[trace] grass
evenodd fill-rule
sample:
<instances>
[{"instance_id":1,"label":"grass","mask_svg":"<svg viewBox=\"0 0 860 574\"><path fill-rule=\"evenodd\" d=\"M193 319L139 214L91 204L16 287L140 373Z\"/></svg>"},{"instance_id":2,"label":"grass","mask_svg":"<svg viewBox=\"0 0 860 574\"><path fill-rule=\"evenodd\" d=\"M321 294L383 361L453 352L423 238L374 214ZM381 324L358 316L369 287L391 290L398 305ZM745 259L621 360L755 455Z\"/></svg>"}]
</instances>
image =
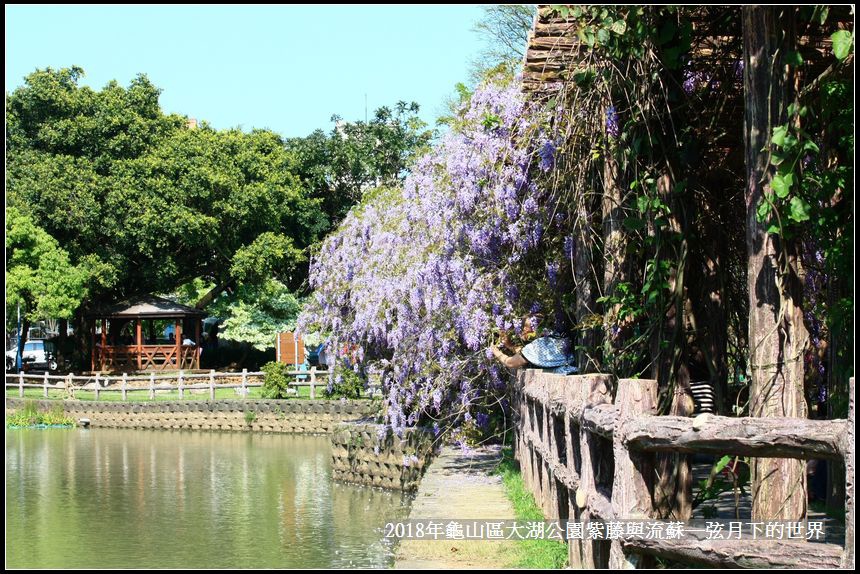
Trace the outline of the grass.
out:
<instances>
[{"instance_id":1,"label":"grass","mask_svg":"<svg viewBox=\"0 0 860 574\"><path fill-rule=\"evenodd\" d=\"M526 488L521 475L519 465L513 457L511 448L504 448L503 453L503 458L496 471L501 477L507 495L512 504L518 521L545 520L542 511L537 505L533 496ZM517 541L517 557L512 567L532 569L558 569L565 568L568 563L568 549L566 544L557 540L526 539Z\"/></svg>"},{"instance_id":2,"label":"grass","mask_svg":"<svg viewBox=\"0 0 860 574\"><path fill-rule=\"evenodd\" d=\"M51 426L74 426L74 420L64 414L62 405L58 404L53 406L50 410L40 411L37 407L34 401L27 400L21 409L15 411L6 417L6 427L28 427L44 425Z\"/></svg>"},{"instance_id":3,"label":"grass","mask_svg":"<svg viewBox=\"0 0 860 574\"><path fill-rule=\"evenodd\" d=\"M156 391L154 399L150 399L148 389L131 391L127 393L127 402L175 401L180 400L179 391ZM216 387L215 400L237 400L241 398L235 389L220 389ZM122 394L120 390L102 390L99 394L99 401L115 401L122 402ZM204 401L209 400L209 393L208 389L202 392L198 389L193 393L186 389L182 400L195 400ZM40 388L24 388L24 399L44 399L44 391ZM77 390L74 399L85 401L95 401L95 391L88 390ZM69 397L64 389L48 387L48 399L64 399ZM284 400L296 399L310 399L310 387L298 387L298 394ZM247 399L261 399L261 387L248 388ZM6 387L6 398L19 398L19 389L12 387ZM325 399L323 392L325 385L321 385L316 388L316 399Z\"/></svg>"}]
</instances>

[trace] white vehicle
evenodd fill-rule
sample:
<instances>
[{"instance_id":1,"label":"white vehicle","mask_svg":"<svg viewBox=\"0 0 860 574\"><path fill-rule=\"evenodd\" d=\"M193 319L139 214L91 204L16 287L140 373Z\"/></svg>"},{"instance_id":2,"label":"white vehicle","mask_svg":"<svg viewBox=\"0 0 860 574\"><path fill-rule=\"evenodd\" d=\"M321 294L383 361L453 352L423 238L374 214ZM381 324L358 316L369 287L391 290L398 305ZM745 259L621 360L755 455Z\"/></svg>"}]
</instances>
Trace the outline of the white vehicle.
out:
<instances>
[{"instance_id":1,"label":"white vehicle","mask_svg":"<svg viewBox=\"0 0 860 574\"><path fill-rule=\"evenodd\" d=\"M22 362L34 368L46 369L50 371L56 371L58 366L55 357L46 349L45 340L32 340L25 343L22 355ZM16 365L18 346L6 352L6 371L15 371Z\"/></svg>"}]
</instances>

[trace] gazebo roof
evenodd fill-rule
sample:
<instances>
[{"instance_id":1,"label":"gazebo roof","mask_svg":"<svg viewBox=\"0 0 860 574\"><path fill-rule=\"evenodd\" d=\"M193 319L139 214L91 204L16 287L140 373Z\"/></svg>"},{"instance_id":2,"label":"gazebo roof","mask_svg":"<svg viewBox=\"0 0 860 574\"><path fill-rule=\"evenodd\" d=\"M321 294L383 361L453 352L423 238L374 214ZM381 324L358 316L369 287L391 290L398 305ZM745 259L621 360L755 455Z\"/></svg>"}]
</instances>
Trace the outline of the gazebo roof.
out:
<instances>
[{"instance_id":1,"label":"gazebo roof","mask_svg":"<svg viewBox=\"0 0 860 574\"><path fill-rule=\"evenodd\" d=\"M128 300L109 306L104 307L93 312L92 316L103 318L142 318L160 319L169 318L200 317L206 314L200 310L180 304L164 298L155 296L147 296Z\"/></svg>"}]
</instances>

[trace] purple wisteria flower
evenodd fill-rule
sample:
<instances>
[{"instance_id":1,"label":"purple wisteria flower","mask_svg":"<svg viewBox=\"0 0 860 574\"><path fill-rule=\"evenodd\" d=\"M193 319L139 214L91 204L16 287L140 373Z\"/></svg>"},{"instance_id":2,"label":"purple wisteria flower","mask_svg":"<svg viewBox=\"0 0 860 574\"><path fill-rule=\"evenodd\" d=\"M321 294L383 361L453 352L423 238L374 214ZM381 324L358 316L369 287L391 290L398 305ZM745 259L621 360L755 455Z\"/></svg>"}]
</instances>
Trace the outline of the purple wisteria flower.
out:
<instances>
[{"instance_id":1,"label":"purple wisteria flower","mask_svg":"<svg viewBox=\"0 0 860 574\"><path fill-rule=\"evenodd\" d=\"M547 140L539 150L540 162L539 166L542 171L549 171L554 165L555 161L556 147L553 142Z\"/></svg>"},{"instance_id":2,"label":"purple wisteria flower","mask_svg":"<svg viewBox=\"0 0 860 574\"><path fill-rule=\"evenodd\" d=\"M548 280L550 287L555 288L558 282L559 264L555 262L550 262L547 266L547 274Z\"/></svg>"},{"instance_id":3,"label":"purple wisteria flower","mask_svg":"<svg viewBox=\"0 0 860 574\"><path fill-rule=\"evenodd\" d=\"M540 110L530 107L517 87L487 85L474 92L462 126L447 133L433 150L416 160L401 190L381 190L347 215L336 230L326 238L310 265L309 284L315 290L299 319L299 331L319 330L338 340L332 348L349 348L351 366L359 370L384 361L382 372L384 428L398 435L428 416L437 421L437 433L463 422L468 411L484 422L483 402L495 404L505 388L488 347L496 331L519 328L526 301L520 300L525 278L509 271L532 256L543 257L563 219L552 221L553 209L546 208L546 188L535 180L554 165L558 151L551 135L542 131L548 123ZM560 266L556 262L547 267L547 283L557 283Z\"/></svg>"},{"instance_id":4,"label":"purple wisteria flower","mask_svg":"<svg viewBox=\"0 0 860 574\"><path fill-rule=\"evenodd\" d=\"M563 244L563 250L566 258L570 260L574 258L575 251L575 247L574 238L571 236L565 236Z\"/></svg>"},{"instance_id":5,"label":"purple wisteria flower","mask_svg":"<svg viewBox=\"0 0 860 574\"><path fill-rule=\"evenodd\" d=\"M616 139L620 133L619 120L619 116L615 107L616 106L610 106L606 112L606 131L609 136Z\"/></svg>"}]
</instances>

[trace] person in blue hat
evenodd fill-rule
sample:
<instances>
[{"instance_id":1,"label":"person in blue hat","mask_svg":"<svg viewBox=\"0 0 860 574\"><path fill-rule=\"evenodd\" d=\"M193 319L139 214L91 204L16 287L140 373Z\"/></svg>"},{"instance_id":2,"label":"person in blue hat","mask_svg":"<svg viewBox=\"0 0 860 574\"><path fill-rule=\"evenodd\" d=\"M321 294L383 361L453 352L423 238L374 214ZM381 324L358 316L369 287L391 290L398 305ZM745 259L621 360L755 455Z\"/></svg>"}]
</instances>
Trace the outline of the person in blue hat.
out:
<instances>
[{"instance_id":1,"label":"person in blue hat","mask_svg":"<svg viewBox=\"0 0 860 574\"><path fill-rule=\"evenodd\" d=\"M569 339L551 332L546 332L523 346L516 346L511 343L509 336L505 333L501 339L501 344L510 354L505 353L498 345L492 345L490 349L494 357L505 366L511 368L523 368L531 366L546 369L553 373L566 374L576 373L578 369L574 364L574 357L570 352L571 344ZM535 333L535 327L540 319L536 316L529 316L524 320L521 338L526 340Z\"/></svg>"}]
</instances>

